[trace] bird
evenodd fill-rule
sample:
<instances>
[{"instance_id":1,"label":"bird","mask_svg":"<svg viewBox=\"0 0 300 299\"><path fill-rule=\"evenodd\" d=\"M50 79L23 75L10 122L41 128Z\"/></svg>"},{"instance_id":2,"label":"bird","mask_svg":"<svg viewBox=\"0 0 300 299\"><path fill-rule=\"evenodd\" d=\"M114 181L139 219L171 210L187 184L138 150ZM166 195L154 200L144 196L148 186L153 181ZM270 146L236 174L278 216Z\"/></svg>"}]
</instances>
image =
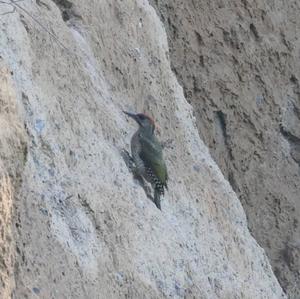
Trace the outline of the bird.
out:
<instances>
[{"instance_id":1,"label":"bird","mask_svg":"<svg viewBox=\"0 0 300 299\"><path fill-rule=\"evenodd\" d=\"M153 201L157 208L161 210L161 202L160 198L164 195L165 190L163 189L167 188L168 175L165 161L163 157L163 149L161 144L155 135L155 124L152 118L142 113L135 114L126 111L122 111L128 116L136 121L138 125L138 129L131 138L131 149L132 161L134 164L134 170L135 174L141 177L150 183L154 191Z\"/></svg>"}]
</instances>

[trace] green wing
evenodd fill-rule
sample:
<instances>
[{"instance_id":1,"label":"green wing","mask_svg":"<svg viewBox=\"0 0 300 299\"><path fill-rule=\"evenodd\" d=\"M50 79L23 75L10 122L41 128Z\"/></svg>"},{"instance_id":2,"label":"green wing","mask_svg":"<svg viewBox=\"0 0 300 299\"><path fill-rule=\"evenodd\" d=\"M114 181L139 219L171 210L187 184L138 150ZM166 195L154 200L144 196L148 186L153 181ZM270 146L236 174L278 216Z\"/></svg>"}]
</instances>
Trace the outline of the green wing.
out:
<instances>
[{"instance_id":1,"label":"green wing","mask_svg":"<svg viewBox=\"0 0 300 299\"><path fill-rule=\"evenodd\" d=\"M166 186L167 188L167 183L168 177L167 170L165 162L163 158L162 150L162 146L161 145L155 136L151 136L151 138L145 138L145 136L141 135L140 134L141 150L140 155L147 167L151 168L154 174L158 177L162 184Z\"/></svg>"}]
</instances>

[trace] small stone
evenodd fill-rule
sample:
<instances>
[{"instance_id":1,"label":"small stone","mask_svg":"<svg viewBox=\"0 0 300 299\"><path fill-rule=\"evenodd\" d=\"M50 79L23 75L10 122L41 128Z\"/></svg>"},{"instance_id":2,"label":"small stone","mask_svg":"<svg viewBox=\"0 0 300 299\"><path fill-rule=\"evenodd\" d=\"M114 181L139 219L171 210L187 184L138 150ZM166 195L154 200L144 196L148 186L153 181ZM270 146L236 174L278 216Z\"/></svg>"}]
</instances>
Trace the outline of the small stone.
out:
<instances>
[{"instance_id":1,"label":"small stone","mask_svg":"<svg viewBox=\"0 0 300 299\"><path fill-rule=\"evenodd\" d=\"M199 173L200 171L200 166L198 165L194 165L193 168L195 171Z\"/></svg>"},{"instance_id":2,"label":"small stone","mask_svg":"<svg viewBox=\"0 0 300 299\"><path fill-rule=\"evenodd\" d=\"M32 289L34 293L38 295L39 293L40 295L40 289L35 287Z\"/></svg>"}]
</instances>

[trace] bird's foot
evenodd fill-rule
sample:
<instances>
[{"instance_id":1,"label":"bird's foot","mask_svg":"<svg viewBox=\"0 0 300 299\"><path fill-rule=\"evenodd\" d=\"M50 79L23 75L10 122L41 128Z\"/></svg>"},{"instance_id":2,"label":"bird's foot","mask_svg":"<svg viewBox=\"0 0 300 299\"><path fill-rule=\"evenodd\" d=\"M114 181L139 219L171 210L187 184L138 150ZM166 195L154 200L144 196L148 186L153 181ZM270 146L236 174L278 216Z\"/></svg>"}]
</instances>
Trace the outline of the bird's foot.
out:
<instances>
[{"instance_id":1,"label":"bird's foot","mask_svg":"<svg viewBox=\"0 0 300 299\"><path fill-rule=\"evenodd\" d=\"M144 185L143 188L147 197L153 201L153 199L152 192L150 187L146 185Z\"/></svg>"},{"instance_id":2,"label":"bird's foot","mask_svg":"<svg viewBox=\"0 0 300 299\"><path fill-rule=\"evenodd\" d=\"M150 187L146 182L143 177L142 177L138 175L136 175L135 178L139 183L143 189L147 197L153 201L152 191Z\"/></svg>"}]
</instances>

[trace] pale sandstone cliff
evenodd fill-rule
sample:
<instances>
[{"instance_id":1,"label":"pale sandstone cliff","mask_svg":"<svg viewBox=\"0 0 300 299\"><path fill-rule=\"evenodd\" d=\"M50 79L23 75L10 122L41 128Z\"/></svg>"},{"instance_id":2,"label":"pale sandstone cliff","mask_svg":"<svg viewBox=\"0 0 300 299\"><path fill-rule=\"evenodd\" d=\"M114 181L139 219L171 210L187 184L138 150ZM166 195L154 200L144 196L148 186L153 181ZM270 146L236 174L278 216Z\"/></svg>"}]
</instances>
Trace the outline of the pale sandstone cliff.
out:
<instances>
[{"instance_id":1,"label":"pale sandstone cliff","mask_svg":"<svg viewBox=\"0 0 300 299\"><path fill-rule=\"evenodd\" d=\"M266 251L275 273L286 292L294 299L300 299L300 109L300 1L271 1L209 1L151 0L164 23L168 36L170 51L171 66L184 90L185 97L193 106L199 132L222 171L241 200L246 213L250 230L259 243Z\"/></svg>"},{"instance_id":2,"label":"pale sandstone cliff","mask_svg":"<svg viewBox=\"0 0 300 299\"><path fill-rule=\"evenodd\" d=\"M1 260L0 267L2 298L29 298L242 298L285 298L263 250L250 235L244 212L237 197L213 160L199 136L191 107L185 100L182 89L170 68L169 51L164 27L152 6L146 1L75 1L71 2L44 0L20 3L24 8L42 24L42 28L24 12L19 9L14 13L1 15L0 53L1 57L1 127L0 156L1 160L0 217L2 228L0 239ZM136 130L133 124L126 121L121 109L136 111L146 110L154 116L160 127L160 139L166 142L165 154L170 176L169 189L160 212L145 195L141 187L133 180L120 155L120 149L129 147L130 135ZM56 34L64 46L53 40L52 34ZM9 7L0 4L1 13L6 12Z\"/></svg>"}]
</instances>

